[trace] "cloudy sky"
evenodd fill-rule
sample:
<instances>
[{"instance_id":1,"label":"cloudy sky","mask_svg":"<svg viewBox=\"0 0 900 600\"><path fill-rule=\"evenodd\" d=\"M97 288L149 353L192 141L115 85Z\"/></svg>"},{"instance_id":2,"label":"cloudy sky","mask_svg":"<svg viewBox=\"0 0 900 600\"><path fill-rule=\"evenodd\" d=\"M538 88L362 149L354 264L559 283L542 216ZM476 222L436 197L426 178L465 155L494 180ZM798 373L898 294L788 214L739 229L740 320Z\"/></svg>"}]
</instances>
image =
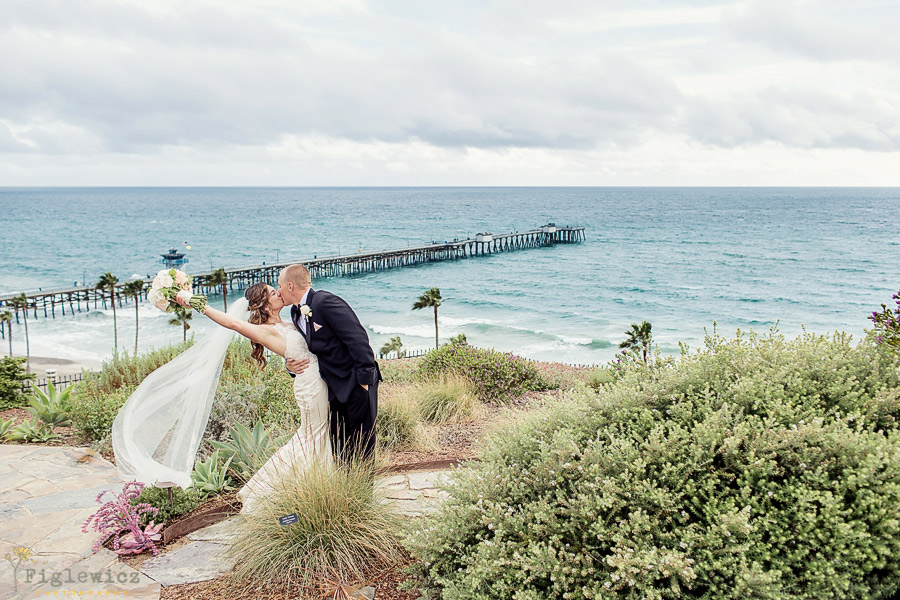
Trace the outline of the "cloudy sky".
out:
<instances>
[{"instance_id":1,"label":"cloudy sky","mask_svg":"<svg viewBox=\"0 0 900 600\"><path fill-rule=\"evenodd\" d=\"M454 0L450 2L338 0L0 0L0 186L52 185L900 185L900 2L893 0L608 1Z\"/></svg>"}]
</instances>

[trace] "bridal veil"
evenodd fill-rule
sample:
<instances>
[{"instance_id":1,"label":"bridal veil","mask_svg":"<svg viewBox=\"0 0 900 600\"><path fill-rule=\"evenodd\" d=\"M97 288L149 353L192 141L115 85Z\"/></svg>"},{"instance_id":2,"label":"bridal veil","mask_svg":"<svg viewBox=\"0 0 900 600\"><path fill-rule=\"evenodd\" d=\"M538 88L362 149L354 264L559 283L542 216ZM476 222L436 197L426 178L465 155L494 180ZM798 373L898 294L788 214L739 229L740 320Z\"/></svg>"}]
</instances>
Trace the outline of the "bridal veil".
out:
<instances>
[{"instance_id":1,"label":"bridal veil","mask_svg":"<svg viewBox=\"0 0 900 600\"><path fill-rule=\"evenodd\" d=\"M225 356L234 332L224 327L218 327L213 333L146 377L121 408L112 426L112 443L119 475L124 480L135 480L158 487L188 487L192 484L191 475L209 416ZM248 301L240 297L230 308L227 314L245 320L248 316Z\"/></svg>"}]
</instances>

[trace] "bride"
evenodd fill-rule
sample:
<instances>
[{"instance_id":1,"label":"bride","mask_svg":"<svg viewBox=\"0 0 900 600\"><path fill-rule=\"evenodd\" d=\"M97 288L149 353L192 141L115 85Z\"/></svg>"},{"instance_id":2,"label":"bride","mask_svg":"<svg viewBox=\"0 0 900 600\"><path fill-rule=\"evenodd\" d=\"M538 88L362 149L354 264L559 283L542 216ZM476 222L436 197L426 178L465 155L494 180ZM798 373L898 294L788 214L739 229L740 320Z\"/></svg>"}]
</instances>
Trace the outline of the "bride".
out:
<instances>
[{"instance_id":1,"label":"bride","mask_svg":"<svg viewBox=\"0 0 900 600\"><path fill-rule=\"evenodd\" d=\"M278 291L261 281L244 292L251 314L247 322L208 306L204 307L201 312L219 325L232 330L249 339L253 348L252 356L262 367L266 366L264 348L287 359L308 360L310 366L294 378L294 395L301 412L301 425L294 436L274 454L238 493L243 505L242 512L249 510L272 491L274 480L291 469L304 469L314 460L332 461L332 454L329 431L329 410L327 385L320 376L316 356L309 352L305 339L292 323L282 321L279 315L285 304ZM177 299L178 303L190 307L184 299Z\"/></svg>"}]
</instances>

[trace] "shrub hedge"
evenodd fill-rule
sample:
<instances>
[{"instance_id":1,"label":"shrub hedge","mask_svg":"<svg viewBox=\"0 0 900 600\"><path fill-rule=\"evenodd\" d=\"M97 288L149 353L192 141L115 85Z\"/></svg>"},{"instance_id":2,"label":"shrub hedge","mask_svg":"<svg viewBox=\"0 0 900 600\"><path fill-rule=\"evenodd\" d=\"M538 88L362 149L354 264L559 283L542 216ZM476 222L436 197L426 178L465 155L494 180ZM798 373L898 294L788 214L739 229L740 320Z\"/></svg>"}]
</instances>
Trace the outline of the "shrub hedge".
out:
<instances>
[{"instance_id":1,"label":"shrub hedge","mask_svg":"<svg viewBox=\"0 0 900 600\"><path fill-rule=\"evenodd\" d=\"M416 377L421 380L434 379L446 374L455 374L466 378L473 384L480 399L487 402L505 402L519 397L527 391L549 389L550 385L543 379L535 366L521 357L512 354L460 344L449 344L439 348L418 359L415 371Z\"/></svg>"},{"instance_id":2,"label":"shrub hedge","mask_svg":"<svg viewBox=\"0 0 900 600\"><path fill-rule=\"evenodd\" d=\"M583 388L573 399L489 441L481 463L458 471L446 488L453 496L406 541L416 560L412 572L426 597L446 600L499 598L534 599L558 598L869 599L889 597L900 585L900 519L896 518L900 497L900 389L896 356L867 342L854 347L846 334L824 337L805 334L791 342L776 334L760 337L750 334L727 341L711 336L702 351L652 369L633 367L595 392Z\"/></svg>"}]
</instances>

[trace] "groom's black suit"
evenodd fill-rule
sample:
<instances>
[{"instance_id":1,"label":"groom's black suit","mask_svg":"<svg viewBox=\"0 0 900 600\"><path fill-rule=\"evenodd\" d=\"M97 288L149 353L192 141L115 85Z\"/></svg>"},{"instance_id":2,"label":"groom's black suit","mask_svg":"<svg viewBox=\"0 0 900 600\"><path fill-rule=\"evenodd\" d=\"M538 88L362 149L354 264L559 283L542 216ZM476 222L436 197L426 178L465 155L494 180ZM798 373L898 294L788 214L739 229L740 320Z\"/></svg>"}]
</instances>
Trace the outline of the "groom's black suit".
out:
<instances>
[{"instance_id":1,"label":"groom's black suit","mask_svg":"<svg viewBox=\"0 0 900 600\"><path fill-rule=\"evenodd\" d=\"M357 456L372 457L375 446L375 421L377 413L377 390L381 375L366 332L355 313L343 299L326 291L317 291L310 289L305 302L311 310L311 318L304 317L296 304L291 310L292 321L302 334L300 320L305 320L306 338L309 349L318 358L319 370L328 387L332 444L335 455L347 458ZM368 390L362 389L362 385L368 385Z\"/></svg>"}]
</instances>

